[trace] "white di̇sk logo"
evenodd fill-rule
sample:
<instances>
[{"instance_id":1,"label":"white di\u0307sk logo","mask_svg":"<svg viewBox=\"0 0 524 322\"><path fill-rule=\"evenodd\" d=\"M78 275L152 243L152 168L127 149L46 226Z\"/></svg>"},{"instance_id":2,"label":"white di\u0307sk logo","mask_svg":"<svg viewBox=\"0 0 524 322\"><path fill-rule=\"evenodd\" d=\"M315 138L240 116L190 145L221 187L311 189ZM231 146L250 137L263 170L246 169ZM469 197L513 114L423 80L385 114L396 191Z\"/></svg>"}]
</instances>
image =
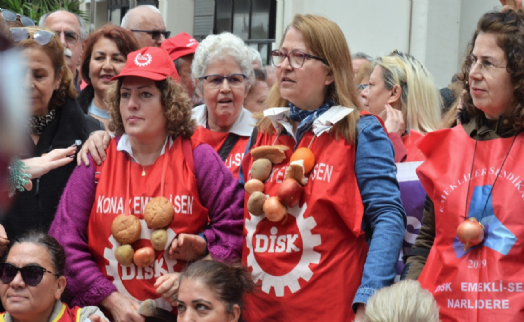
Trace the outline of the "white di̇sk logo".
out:
<instances>
[{"instance_id":1,"label":"white di\u0307sk logo","mask_svg":"<svg viewBox=\"0 0 524 322\"><path fill-rule=\"evenodd\" d=\"M142 67L146 66L150 64L152 60L152 56L151 55L146 53L146 54L143 55L139 54L135 57L134 61L137 66Z\"/></svg>"},{"instance_id":2,"label":"white di\u0307sk logo","mask_svg":"<svg viewBox=\"0 0 524 322\"><path fill-rule=\"evenodd\" d=\"M185 46L187 47L191 47L197 45L198 45L198 43L195 39L191 38L189 41L189 43Z\"/></svg>"},{"instance_id":3,"label":"white di\u0307sk logo","mask_svg":"<svg viewBox=\"0 0 524 322\"><path fill-rule=\"evenodd\" d=\"M266 216L255 216L251 214L251 219L246 221L245 225L248 232L246 239L247 246L250 250L247 259L247 265L253 268L252 275L255 283L262 280L262 291L269 294L271 287L275 289L276 296L280 297L284 296L284 286L288 287L293 294L300 289L299 278L309 281L314 274L308 266L313 263L319 264L321 255L312 248L321 245L321 236L317 234L313 235L310 231L317 225L315 220L312 216L304 220L304 214L307 208L306 202L302 207L296 206L288 209L288 214L294 216L299 230L303 245L302 255L298 264L288 273L282 276L274 276L264 271L256 260L252 242L257 226ZM290 244L288 240L287 246L281 250L289 253L288 248L291 249L296 246ZM274 227L270 230L274 232Z\"/></svg>"},{"instance_id":4,"label":"white di\u0307sk logo","mask_svg":"<svg viewBox=\"0 0 524 322\"><path fill-rule=\"evenodd\" d=\"M124 285L121 277L118 271L118 266L122 267L123 274L129 274L130 279L149 279L144 276L137 276L136 270L140 269L133 264L126 266L121 266L116 260L114 253L119 244L111 234L109 240L112 245L112 249L106 248L104 250L104 258L109 261L109 265L106 265L106 273L114 278L113 284L117 287L118 291L122 294L129 297L134 298L128 291ZM164 255L160 262L156 258L152 268L148 267L142 270L150 269L151 278L156 278L162 275L175 272L173 268L177 264L177 260L169 259L168 252L171 242L166 243ZM141 232L140 239L151 239L152 230L148 228L145 220L141 219ZM170 311L173 310L171 306L161 295L158 298L154 299L156 306ZM167 240L171 241L176 237L176 233L170 228L166 229L168 235ZM167 271L162 268L164 259L167 267Z\"/></svg>"}]
</instances>

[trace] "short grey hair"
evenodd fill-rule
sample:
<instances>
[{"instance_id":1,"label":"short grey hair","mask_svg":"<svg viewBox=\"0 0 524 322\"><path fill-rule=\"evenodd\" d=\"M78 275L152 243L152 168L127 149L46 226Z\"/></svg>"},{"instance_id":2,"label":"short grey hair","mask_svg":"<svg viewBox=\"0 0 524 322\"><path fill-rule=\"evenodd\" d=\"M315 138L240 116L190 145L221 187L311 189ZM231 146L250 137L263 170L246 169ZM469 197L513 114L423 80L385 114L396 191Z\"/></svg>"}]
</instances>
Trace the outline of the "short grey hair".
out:
<instances>
[{"instance_id":1,"label":"short grey hair","mask_svg":"<svg viewBox=\"0 0 524 322\"><path fill-rule=\"evenodd\" d=\"M250 50L248 48L244 43L243 40L229 32L225 32L218 35L209 35L200 43L195 53L191 68L192 70L192 78L199 81L199 88L202 93L202 83L198 78L205 76L209 64L216 59L223 60L230 58L234 59L241 69L242 73L247 76L246 89L247 91L254 75Z\"/></svg>"},{"instance_id":2,"label":"short grey hair","mask_svg":"<svg viewBox=\"0 0 524 322\"><path fill-rule=\"evenodd\" d=\"M357 52L350 57L353 59L365 59L371 62L374 62L374 59L369 55L363 52Z\"/></svg>"},{"instance_id":3,"label":"short grey hair","mask_svg":"<svg viewBox=\"0 0 524 322\"><path fill-rule=\"evenodd\" d=\"M257 62L261 65L259 66L263 66L262 62L262 58L261 57L260 52L252 47L248 47L249 51L251 55L251 57L252 63Z\"/></svg>"},{"instance_id":4,"label":"short grey hair","mask_svg":"<svg viewBox=\"0 0 524 322\"><path fill-rule=\"evenodd\" d=\"M152 5L140 5L128 11L124 16L121 23L121 27L125 29L130 29L136 27L129 27L133 13L134 12L138 10L145 9L149 9L156 13L161 14L160 10L156 7Z\"/></svg>"},{"instance_id":5,"label":"short grey hair","mask_svg":"<svg viewBox=\"0 0 524 322\"><path fill-rule=\"evenodd\" d=\"M419 282L414 280L403 280L389 287L384 288L375 293L372 297L368 299L363 322L395 322L399 321L422 322L439 322L439 309L437 304L431 293L421 287Z\"/></svg>"},{"instance_id":6,"label":"short grey hair","mask_svg":"<svg viewBox=\"0 0 524 322\"><path fill-rule=\"evenodd\" d=\"M60 9L55 11L47 13L42 16L41 17L38 25L41 27L46 27L45 21L51 14L62 11L68 12L74 15L75 15L79 22L80 28L80 40L83 40L87 38L86 25L85 21L82 17L77 14L76 14L64 9Z\"/></svg>"}]
</instances>

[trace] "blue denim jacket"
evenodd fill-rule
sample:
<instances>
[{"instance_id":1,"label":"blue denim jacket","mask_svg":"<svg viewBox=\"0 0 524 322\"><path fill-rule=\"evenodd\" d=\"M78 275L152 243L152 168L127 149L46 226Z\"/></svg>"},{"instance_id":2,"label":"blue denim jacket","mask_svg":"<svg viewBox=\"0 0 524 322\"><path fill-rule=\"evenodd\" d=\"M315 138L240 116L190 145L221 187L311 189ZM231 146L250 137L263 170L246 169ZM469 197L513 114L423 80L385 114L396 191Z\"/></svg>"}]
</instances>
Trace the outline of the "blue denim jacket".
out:
<instances>
[{"instance_id":1,"label":"blue denim jacket","mask_svg":"<svg viewBox=\"0 0 524 322\"><path fill-rule=\"evenodd\" d=\"M367 255L360 287L358 289L352 305L354 312L359 303L367 303L368 298L377 290L392 284L396 275L396 267L406 227L406 214L400 198L400 189L396 177L397 168L394 162L394 152L393 145L376 117L367 115L361 117L357 125L357 144L355 160L355 172L364 207L363 230L369 232L368 239L369 250ZM244 183L242 168L240 168L240 183ZM249 153L249 143L245 153Z\"/></svg>"}]
</instances>

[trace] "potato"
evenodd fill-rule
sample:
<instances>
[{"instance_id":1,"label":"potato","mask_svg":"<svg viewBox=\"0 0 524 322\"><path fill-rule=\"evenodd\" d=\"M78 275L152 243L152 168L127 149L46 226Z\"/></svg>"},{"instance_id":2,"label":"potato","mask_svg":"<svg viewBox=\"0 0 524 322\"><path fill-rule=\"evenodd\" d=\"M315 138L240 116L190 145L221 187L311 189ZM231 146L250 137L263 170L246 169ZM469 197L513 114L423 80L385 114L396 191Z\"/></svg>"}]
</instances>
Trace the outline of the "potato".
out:
<instances>
[{"instance_id":1,"label":"potato","mask_svg":"<svg viewBox=\"0 0 524 322\"><path fill-rule=\"evenodd\" d=\"M271 173L272 169L272 164L270 160L265 158L260 158L262 159L255 160L252 165L251 168L251 174L252 178L257 179L263 182L264 181L268 178Z\"/></svg>"},{"instance_id":2,"label":"potato","mask_svg":"<svg viewBox=\"0 0 524 322\"><path fill-rule=\"evenodd\" d=\"M254 191L249 198L247 204L247 208L249 212L253 215L258 216L260 216L264 214L263 208L264 202L265 202L267 198L265 194L261 192L257 191Z\"/></svg>"},{"instance_id":3,"label":"potato","mask_svg":"<svg viewBox=\"0 0 524 322\"><path fill-rule=\"evenodd\" d=\"M153 248L149 247L144 247L139 249L134 253L133 260L134 264L139 267L145 267L149 266L154 262L155 258L155 252Z\"/></svg>"},{"instance_id":4,"label":"potato","mask_svg":"<svg viewBox=\"0 0 524 322\"><path fill-rule=\"evenodd\" d=\"M251 179L245 183L244 188L247 193L251 195L253 192L258 191L263 192L264 190L264 183L261 181L257 179Z\"/></svg>"},{"instance_id":5,"label":"potato","mask_svg":"<svg viewBox=\"0 0 524 322\"><path fill-rule=\"evenodd\" d=\"M137 312L143 316L150 317L154 316L154 315L156 308L156 304L153 299L148 299L143 302L142 302L137 310Z\"/></svg>"},{"instance_id":6,"label":"potato","mask_svg":"<svg viewBox=\"0 0 524 322\"><path fill-rule=\"evenodd\" d=\"M167 242L167 234L166 230L162 229L158 229L153 232L151 236L151 241L152 245L155 250L160 251L164 250L165 246Z\"/></svg>"},{"instance_id":7,"label":"potato","mask_svg":"<svg viewBox=\"0 0 524 322\"><path fill-rule=\"evenodd\" d=\"M156 197L149 201L146 206L144 210L144 218L150 229L157 229L164 228L170 225L174 217L174 210L173 206L167 198L163 197Z\"/></svg>"},{"instance_id":8,"label":"potato","mask_svg":"<svg viewBox=\"0 0 524 322\"><path fill-rule=\"evenodd\" d=\"M123 266L127 266L131 264L133 261L134 251L131 245L127 244L125 245L121 245L116 248L115 253L115 257L119 264Z\"/></svg>"},{"instance_id":9,"label":"potato","mask_svg":"<svg viewBox=\"0 0 524 322\"><path fill-rule=\"evenodd\" d=\"M141 232L141 225L139 219L132 215L119 214L113 221L111 227L111 232L116 241L122 245L125 244L131 244L138 240L140 236Z\"/></svg>"}]
</instances>

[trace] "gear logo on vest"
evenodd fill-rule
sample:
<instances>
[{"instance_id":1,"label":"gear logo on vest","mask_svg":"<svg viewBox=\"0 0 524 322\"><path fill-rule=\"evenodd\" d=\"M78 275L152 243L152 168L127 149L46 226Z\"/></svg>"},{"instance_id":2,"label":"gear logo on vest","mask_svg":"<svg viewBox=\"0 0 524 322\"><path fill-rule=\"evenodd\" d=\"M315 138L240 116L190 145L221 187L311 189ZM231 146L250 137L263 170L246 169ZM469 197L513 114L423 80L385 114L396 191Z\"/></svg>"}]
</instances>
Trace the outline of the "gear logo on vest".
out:
<instances>
[{"instance_id":1,"label":"gear logo on vest","mask_svg":"<svg viewBox=\"0 0 524 322\"><path fill-rule=\"evenodd\" d=\"M453 248L458 259L464 256L472 249L480 247L487 247L506 256L517 241L516 236L507 228L503 224L495 215L492 204L491 191L493 186L489 185L484 186L479 186L475 187L471 198L468 216L476 218L485 228L485 236L483 241L480 245L470 248L468 251L464 252L464 245L459 241L456 235L453 241ZM482 218L482 213L485 206L484 216Z\"/></svg>"},{"instance_id":2,"label":"gear logo on vest","mask_svg":"<svg viewBox=\"0 0 524 322\"><path fill-rule=\"evenodd\" d=\"M152 56L149 54L147 53L143 55L139 54L135 57L134 61L136 65L140 67L144 67L148 65L152 62Z\"/></svg>"},{"instance_id":3,"label":"gear logo on vest","mask_svg":"<svg viewBox=\"0 0 524 322\"><path fill-rule=\"evenodd\" d=\"M253 269L252 274L255 283L261 280L263 292L269 294L272 287L277 297L283 297L286 285L293 294L300 289L299 278L309 281L314 274L309 267L310 264L318 264L322 255L313 249L321 244L321 235L312 235L312 230L317 224L313 217L304 218L304 214L307 208L307 203L300 207L288 208L288 217L285 224L271 222L264 216L255 216L250 214L251 219L247 219L245 225L247 231L246 244L250 251L247 257L247 265Z\"/></svg>"}]
</instances>

